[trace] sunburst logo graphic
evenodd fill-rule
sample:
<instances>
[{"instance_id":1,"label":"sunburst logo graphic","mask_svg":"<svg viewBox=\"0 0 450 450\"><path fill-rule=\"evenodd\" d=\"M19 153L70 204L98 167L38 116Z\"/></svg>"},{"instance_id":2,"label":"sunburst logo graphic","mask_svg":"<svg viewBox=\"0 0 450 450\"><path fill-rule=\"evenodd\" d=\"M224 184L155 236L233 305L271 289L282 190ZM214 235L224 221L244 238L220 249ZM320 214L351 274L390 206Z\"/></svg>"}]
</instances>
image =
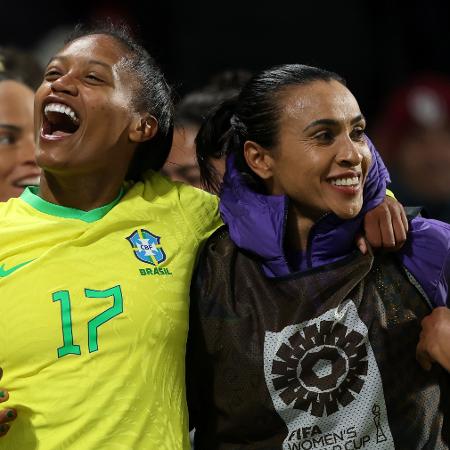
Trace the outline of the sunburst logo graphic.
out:
<instances>
[{"instance_id":1,"label":"sunburst logo graphic","mask_svg":"<svg viewBox=\"0 0 450 450\"><path fill-rule=\"evenodd\" d=\"M338 322L323 320L318 325L314 324L306 326L302 330L294 332L288 339L289 345L283 342L279 347L272 365L273 385L284 404L300 410L307 411L315 417L329 416L352 402L363 387L368 368L367 351L366 345L363 335L354 330L350 330L344 325Z\"/></svg>"}]
</instances>

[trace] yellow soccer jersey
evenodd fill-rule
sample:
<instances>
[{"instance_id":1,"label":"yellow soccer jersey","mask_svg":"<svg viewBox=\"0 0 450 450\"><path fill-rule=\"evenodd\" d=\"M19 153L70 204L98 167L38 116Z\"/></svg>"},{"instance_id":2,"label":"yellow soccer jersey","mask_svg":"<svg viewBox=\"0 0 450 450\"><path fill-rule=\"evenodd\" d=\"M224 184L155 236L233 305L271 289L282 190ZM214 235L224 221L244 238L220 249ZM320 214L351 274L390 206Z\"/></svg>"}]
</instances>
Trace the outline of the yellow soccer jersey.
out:
<instances>
[{"instance_id":1,"label":"yellow soccer jersey","mask_svg":"<svg viewBox=\"0 0 450 450\"><path fill-rule=\"evenodd\" d=\"M18 417L5 437L0 439L0 448L11 450L37 449L42 450L72 449L79 450L173 450L189 448L184 359L188 325L189 285L200 244L220 225L216 197L186 185L174 184L156 173L151 173L146 182L134 184L120 199L102 208L86 212L54 205L44 201L28 188L21 197L0 205L0 364L5 374L0 384L9 390L10 398L5 406L17 408Z\"/></svg>"}]
</instances>

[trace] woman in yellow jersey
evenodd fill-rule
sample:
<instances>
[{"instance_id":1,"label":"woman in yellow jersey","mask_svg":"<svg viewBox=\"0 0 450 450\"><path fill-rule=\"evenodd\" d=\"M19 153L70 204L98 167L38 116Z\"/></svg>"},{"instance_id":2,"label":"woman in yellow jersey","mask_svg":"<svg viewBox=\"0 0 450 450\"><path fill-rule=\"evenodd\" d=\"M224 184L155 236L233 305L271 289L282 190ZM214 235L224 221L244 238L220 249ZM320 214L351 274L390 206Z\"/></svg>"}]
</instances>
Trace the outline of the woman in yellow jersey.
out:
<instances>
[{"instance_id":1,"label":"woman in yellow jersey","mask_svg":"<svg viewBox=\"0 0 450 450\"><path fill-rule=\"evenodd\" d=\"M0 315L0 364L3 369L2 383L8 390L1 390L0 399L7 406L0 412L1 434L6 434L10 426L3 424L17 417L0 446L9 450L40 449L81 449L85 450L138 449L176 450L189 448L184 376L184 358L188 321L189 285L199 247L220 225L216 197L188 186L170 182L156 173L163 164L171 146L172 134L172 107L170 90L152 58L121 29L79 30L51 60L35 99L35 127L37 146L37 161L43 172L39 189L28 188L21 197L0 205L0 292L2 300ZM390 220L384 222L391 231L382 236L388 245L394 235ZM393 222L402 223L398 214Z\"/></svg>"},{"instance_id":2,"label":"woman in yellow jersey","mask_svg":"<svg viewBox=\"0 0 450 450\"><path fill-rule=\"evenodd\" d=\"M171 92L161 72L147 52L120 29L79 30L50 61L35 99L36 159L43 172L39 189L28 188L21 197L0 205L0 291L2 300L0 324L0 364L3 370L1 401L6 399L3 421L18 417L0 445L10 450L38 449L188 449L189 441L184 382L184 358L188 319L188 297L190 280L199 245L220 225L216 197L186 185L172 183L155 172L162 166L171 147L173 125Z\"/></svg>"}]
</instances>

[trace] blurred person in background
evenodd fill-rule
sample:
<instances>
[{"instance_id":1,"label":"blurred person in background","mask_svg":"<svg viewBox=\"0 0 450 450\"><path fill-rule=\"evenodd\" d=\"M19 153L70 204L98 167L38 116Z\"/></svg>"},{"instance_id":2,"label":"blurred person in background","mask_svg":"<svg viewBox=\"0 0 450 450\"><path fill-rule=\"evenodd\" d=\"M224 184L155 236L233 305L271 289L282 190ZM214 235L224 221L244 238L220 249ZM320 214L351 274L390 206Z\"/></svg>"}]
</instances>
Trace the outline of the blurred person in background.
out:
<instances>
[{"instance_id":1,"label":"blurred person in background","mask_svg":"<svg viewBox=\"0 0 450 450\"><path fill-rule=\"evenodd\" d=\"M40 82L42 72L37 62L30 55L16 49L8 48L0 49L0 201L5 201L12 197L18 197L27 185L34 185L38 184L40 172L35 162L34 156L33 109L34 92Z\"/></svg>"},{"instance_id":2,"label":"blurred person in background","mask_svg":"<svg viewBox=\"0 0 450 450\"><path fill-rule=\"evenodd\" d=\"M175 116L175 125L172 149L162 171L167 176L175 181L181 181L196 187L201 187L200 178L200 171L195 152L195 138L206 116L221 102L238 94L240 89L251 75L247 70L227 70L213 77L207 85L200 89L191 92L181 99L176 109ZM218 154L210 158L215 169L221 178L225 170L225 163L222 155Z\"/></svg>"},{"instance_id":3,"label":"blurred person in background","mask_svg":"<svg viewBox=\"0 0 450 450\"><path fill-rule=\"evenodd\" d=\"M390 170L392 178L392 189L403 204L422 206L430 217L450 223L450 79L438 74L425 74L415 77L391 95L381 116L373 139L381 150L383 158Z\"/></svg>"}]
</instances>

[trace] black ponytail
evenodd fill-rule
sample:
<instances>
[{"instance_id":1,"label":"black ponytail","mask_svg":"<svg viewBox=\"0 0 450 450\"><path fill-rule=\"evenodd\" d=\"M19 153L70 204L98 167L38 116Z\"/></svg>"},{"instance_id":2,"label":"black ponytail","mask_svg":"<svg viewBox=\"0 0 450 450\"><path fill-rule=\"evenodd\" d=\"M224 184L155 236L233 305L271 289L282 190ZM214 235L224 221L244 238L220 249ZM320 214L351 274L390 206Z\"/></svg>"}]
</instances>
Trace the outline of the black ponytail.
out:
<instances>
[{"instance_id":1,"label":"black ponytail","mask_svg":"<svg viewBox=\"0 0 450 450\"><path fill-rule=\"evenodd\" d=\"M221 184L220 176L211 162L211 159L220 159L224 158L229 154L231 147L236 147L240 144L238 143L239 135L235 133L232 123L232 118L234 117L238 96L233 97L233 98L226 100L217 107L207 116L200 129L195 140L196 144L197 159L199 164L202 183L203 187L208 191L218 193Z\"/></svg>"}]
</instances>

